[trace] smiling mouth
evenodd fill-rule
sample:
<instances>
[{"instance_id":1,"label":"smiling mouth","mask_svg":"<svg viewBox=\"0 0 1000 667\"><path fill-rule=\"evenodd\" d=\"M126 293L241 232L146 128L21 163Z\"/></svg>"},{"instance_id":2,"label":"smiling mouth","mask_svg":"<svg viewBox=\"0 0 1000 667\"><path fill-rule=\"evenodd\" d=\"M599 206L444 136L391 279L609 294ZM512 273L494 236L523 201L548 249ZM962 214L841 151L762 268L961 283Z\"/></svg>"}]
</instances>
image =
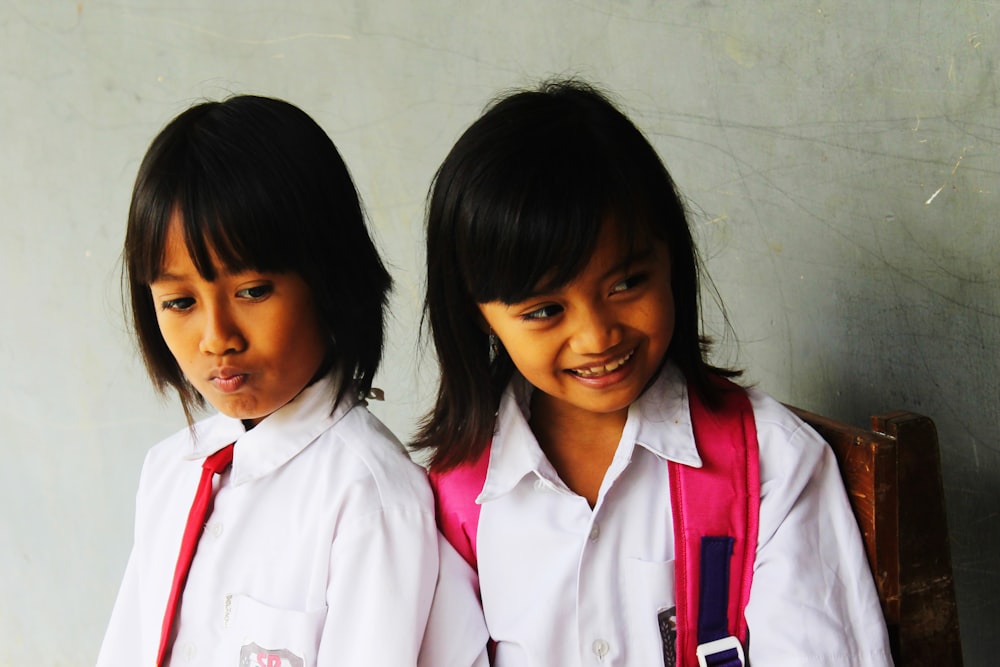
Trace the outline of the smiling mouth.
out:
<instances>
[{"instance_id":1,"label":"smiling mouth","mask_svg":"<svg viewBox=\"0 0 1000 667\"><path fill-rule=\"evenodd\" d=\"M633 349L626 354L605 364L601 365L575 369L570 369L570 373L582 378L597 378L611 373L617 370L626 364L634 355L636 350Z\"/></svg>"}]
</instances>

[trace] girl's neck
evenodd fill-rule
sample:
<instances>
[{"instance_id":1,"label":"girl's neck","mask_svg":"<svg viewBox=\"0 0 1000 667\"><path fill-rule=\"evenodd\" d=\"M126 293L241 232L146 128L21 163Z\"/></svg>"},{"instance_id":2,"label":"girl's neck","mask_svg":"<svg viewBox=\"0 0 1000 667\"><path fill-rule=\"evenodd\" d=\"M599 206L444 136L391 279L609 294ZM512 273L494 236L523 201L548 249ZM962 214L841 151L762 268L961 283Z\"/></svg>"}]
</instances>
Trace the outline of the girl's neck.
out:
<instances>
[{"instance_id":1,"label":"girl's neck","mask_svg":"<svg viewBox=\"0 0 1000 667\"><path fill-rule=\"evenodd\" d=\"M627 409L611 413L597 413L573 407L563 402L554 400L537 389L532 395L530 426L540 446L564 483L573 491L587 500L591 507L595 506L603 480L617 449L627 416Z\"/></svg>"}]
</instances>

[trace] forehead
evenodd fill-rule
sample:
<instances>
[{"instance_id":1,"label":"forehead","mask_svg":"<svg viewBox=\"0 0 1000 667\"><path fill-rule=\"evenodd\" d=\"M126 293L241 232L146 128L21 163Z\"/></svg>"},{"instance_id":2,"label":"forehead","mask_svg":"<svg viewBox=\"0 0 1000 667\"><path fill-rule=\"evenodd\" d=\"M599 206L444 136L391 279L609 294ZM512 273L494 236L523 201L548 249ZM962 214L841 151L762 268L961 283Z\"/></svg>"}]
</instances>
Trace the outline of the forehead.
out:
<instances>
[{"instance_id":1,"label":"forehead","mask_svg":"<svg viewBox=\"0 0 1000 667\"><path fill-rule=\"evenodd\" d=\"M208 258L207 267L197 261L198 249L192 248L187 238L183 217L179 210L175 209L168 220L162 246L162 253L159 264L158 270L154 276L153 281L198 275L212 281L217 274L226 272L226 268L215 249L209 242L203 240L201 245Z\"/></svg>"},{"instance_id":2,"label":"forehead","mask_svg":"<svg viewBox=\"0 0 1000 667\"><path fill-rule=\"evenodd\" d=\"M614 219L610 219L602 224L593 246L590 256L582 263L574 276L560 282L556 270L551 271L542 278L536 286L536 292L553 291L577 281L584 276L601 277L614 272L627 269L631 264L648 260L652 256L662 254L656 251L661 248L665 253L667 244L653 238L651 234L640 225L624 225Z\"/></svg>"}]
</instances>

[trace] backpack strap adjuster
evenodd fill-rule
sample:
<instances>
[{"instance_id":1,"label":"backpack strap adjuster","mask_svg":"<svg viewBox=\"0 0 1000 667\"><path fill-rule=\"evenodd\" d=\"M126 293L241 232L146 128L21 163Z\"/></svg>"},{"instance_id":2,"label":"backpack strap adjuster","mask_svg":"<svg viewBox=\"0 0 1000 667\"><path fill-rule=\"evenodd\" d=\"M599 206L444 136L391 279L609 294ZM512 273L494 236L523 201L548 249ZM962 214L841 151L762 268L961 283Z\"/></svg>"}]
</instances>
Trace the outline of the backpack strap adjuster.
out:
<instances>
[{"instance_id":1,"label":"backpack strap adjuster","mask_svg":"<svg viewBox=\"0 0 1000 667\"><path fill-rule=\"evenodd\" d=\"M696 651L699 667L744 667L746 663L743 647L739 640L732 635L723 638L698 645Z\"/></svg>"}]
</instances>

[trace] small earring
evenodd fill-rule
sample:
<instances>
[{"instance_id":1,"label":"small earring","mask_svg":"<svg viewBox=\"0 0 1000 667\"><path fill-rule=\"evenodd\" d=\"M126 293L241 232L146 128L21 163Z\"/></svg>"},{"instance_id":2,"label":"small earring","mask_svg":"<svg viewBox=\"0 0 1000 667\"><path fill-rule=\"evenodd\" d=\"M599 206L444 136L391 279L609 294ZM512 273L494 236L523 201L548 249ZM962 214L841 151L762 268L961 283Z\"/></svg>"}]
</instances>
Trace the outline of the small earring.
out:
<instances>
[{"instance_id":1,"label":"small earring","mask_svg":"<svg viewBox=\"0 0 1000 667\"><path fill-rule=\"evenodd\" d=\"M491 331L488 336L489 346L489 361L492 365L500 353L500 342L498 337Z\"/></svg>"}]
</instances>

